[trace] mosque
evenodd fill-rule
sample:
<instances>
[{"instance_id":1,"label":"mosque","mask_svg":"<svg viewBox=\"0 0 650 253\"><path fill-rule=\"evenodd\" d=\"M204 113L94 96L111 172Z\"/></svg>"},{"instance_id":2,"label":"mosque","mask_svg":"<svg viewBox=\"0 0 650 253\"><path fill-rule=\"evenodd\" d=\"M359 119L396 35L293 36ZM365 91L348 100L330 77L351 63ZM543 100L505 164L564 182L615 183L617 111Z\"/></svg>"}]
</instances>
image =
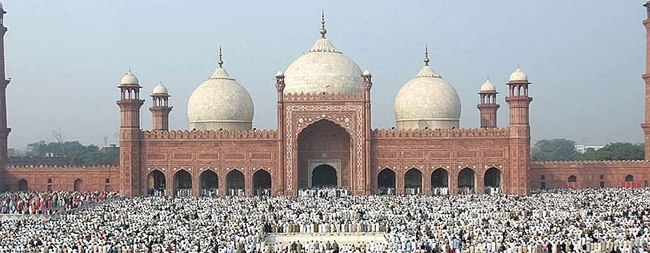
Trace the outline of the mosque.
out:
<instances>
[{"instance_id":1,"label":"mosque","mask_svg":"<svg viewBox=\"0 0 650 253\"><path fill-rule=\"evenodd\" d=\"M401 87L394 101L395 127L390 129L372 129L371 101L372 75L368 70L363 71L354 61L339 50L328 37L323 18L320 35L312 47L275 76L277 103L277 129L265 130L251 128L254 111L253 101L245 87L226 71L220 54L218 65L211 76L197 86L188 101L188 129L168 130L168 122L173 103L167 88L160 83L152 89L150 108L153 129L141 130L141 109L145 101L138 78L129 71L119 82L120 142L120 164L116 166L59 166L7 165L7 140L10 130L7 126L5 91L10 80L5 80L4 51L1 56L0 107L0 158L2 187L6 190L32 190L36 191L77 190L119 191L123 196L160 195L297 195L301 189L328 187L344 189L354 195L385 194L439 194L498 193L525 195L538 188L576 187L646 187L650 178L650 150L646 144L646 161L578 161L532 162L529 116L533 93L529 93L530 80L521 68L516 68L510 75L509 82L503 87L509 115L509 125L497 125L497 112L500 107L497 86L488 80L478 88L480 127L468 129L459 128L461 104L455 88L430 66L426 48L421 69ZM647 95L645 121L642 127L647 143L650 139L650 74L644 74ZM4 50L4 36L7 29L1 25L0 49ZM650 30L650 19L642 23ZM0 25L5 13L1 10ZM645 72L650 73L650 64Z\"/></svg>"}]
</instances>

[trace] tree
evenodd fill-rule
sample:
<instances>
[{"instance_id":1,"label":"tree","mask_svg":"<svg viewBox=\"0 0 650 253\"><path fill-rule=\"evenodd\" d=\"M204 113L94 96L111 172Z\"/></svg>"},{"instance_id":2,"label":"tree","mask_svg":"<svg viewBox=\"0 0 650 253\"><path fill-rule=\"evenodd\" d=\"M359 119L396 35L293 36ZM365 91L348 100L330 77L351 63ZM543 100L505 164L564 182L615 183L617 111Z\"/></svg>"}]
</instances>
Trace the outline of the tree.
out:
<instances>
[{"instance_id":1,"label":"tree","mask_svg":"<svg viewBox=\"0 0 650 253\"><path fill-rule=\"evenodd\" d=\"M567 139L553 139L551 140L541 140L536 143L533 148L533 160L542 161L565 160L641 160L645 159L645 152L644 144L638 144L617 142L608 144L602 148L597 150L590 148L586 150L583 154L578 153L575 147L575 142Z\"/></svg>"},{"instance_id":2,"label":"tree","mask_svg":"<svg viewBox=\"0 0 650 253\"><path fill-rule=\"evenodd\" d=\"M113 164L117 164L119 161L119 148L112 148L100 149L94 145L85 146L77 141L57 142L45 143L44 140L36 143L28 144L28 150L27 155L35 157L59 157L63 158L66 164L75 165L90 165Z\"/></svg>"},{"instance_id":3,"label":"tree","mask_svg":"<svg viewBox=\"0 0 650 253\"><path fill-rule=\"evenodd\" d=\"M613 143L609 143L604 147L596 151L594 155L591 160L641 160L645 159L645 153L643 144L638 144L628 143L617 142Z\"/></svg>"},{"instance_id":4,"label":"tree","mask_svg":"<svg viewBox=\"0 0 650 253\"><path fill-rule=\"evenodd\" d=\"M541 140L536 143L533 148L533 160L543 161L564 160L574 160L578 157L579 153L575 150L575 142L571 140L560 138L561 139Z\"/></svg>"}]
</instances>

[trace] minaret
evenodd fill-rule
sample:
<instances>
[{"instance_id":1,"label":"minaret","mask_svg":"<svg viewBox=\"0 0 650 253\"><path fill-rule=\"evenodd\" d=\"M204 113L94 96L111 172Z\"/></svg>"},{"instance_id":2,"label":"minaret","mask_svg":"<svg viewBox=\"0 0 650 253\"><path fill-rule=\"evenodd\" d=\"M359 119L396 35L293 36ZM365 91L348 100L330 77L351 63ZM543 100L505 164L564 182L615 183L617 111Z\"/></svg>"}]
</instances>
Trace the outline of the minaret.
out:
<instances>
[{"instance_id":1,"label":"minaret","mask_svg":"<svg viewBox=\"0 0 650 253\"><path fill-rule=\"evenodd\" d=\"M477 107L479 109L481 122L480 128L497 128L497 111L500 106L496 102L497 91L493 83L488 79L481 85L479 94L480 98L479 105L478 103Z\"/></svg>"},{"instance_id":2,"label":"minaret","mask_svg":"<svg viewBox=\"0 0 650 253\"><path fill-rule=\"evenodd\" d=\"M643 5L646 7L647 15L646 19L642 22L646 30L646 68L645 72L642 76L645 83L645 119L641 126L644 132L645 150L645 160L648 161L650 160L650 1L648 1Z\"/></svg>"},{"instance_id":3,"label":"minaret","mask_svg":"<svg viewBox=\"0 0 650 253\"><path fill-rule=\"evenodd\" d=\"M4 25L3 20L5 12L1 3L0 6L0 166L5 167L7 160L8 136L11 130L11 129L7 127L7 120L6 89L8 85L10 80L6 79L5 70L4 47L4 36L8 29Z\"/></svg>"},{"instance_id":4,"label":"minaret","mask_svg":"<svg viewBox=\"0 0 650 253\"><path fill-rule=\"evenodd\" d=\"M527 76L519 67L511 75L508 83L509 89L509 94L506 98L506 102L509 104L510 114L510 162L509 171L504 173L506 181L506 193L511 194L527 195L529 192L528 184L529 186L530 154L530 136L529 113L529 105L533 98L528 96L528 88L529 84Z\"/></svg>"},{"instance_id":5,"label":"minaret","mask_svg":"<svg viewBox=\"0 0 650 253\"><path fill-rule=\"evenodd\" d=\"M372 86L372 76L370 70L365 70L362 75L363 80L362 85L364 89L364 120L363 124L364 140L364 148L363 152L364 156L364 163L361 168L365 168L365 180L366 178L365 187L366 190L365 195L370 195L376 193L371 189L376 189L376 187L373 187L373 182L377 182L375 177L371 170L372 166L372 156L371 152L372 142L371 114L371 93L370 93Z\"/></svg>"},{"instance_id":6,"label":"minaret","mask_svg":"<svg viewBox=\"0 0 650 253\"><path fill-rule=\"evenodd\" d=\"M149 109L152 114L152 130L169 130L169 114L173 107L168 105L168 101L170 96L165 86L161 83L160 83L154 87L152 95L151 95L153 104Z\"/></svg>"},{"instance_id":7,"label":"minaret","mask_svg":"<svg viewBox=\"0 0 650 253\"><path fill-rule=\"evenodd\" d=\"M278 71L276 75L276 82L275 86L277 91L277 133L278 138L277 143L278 154L277 173L280 175L284 175L285 171L285 160L284 160L286 149L285 145L284 128L285 124L284 109L284 99L285 77L283 71ZM279 194L282 195L292 194L285 190L285 186L287 182L285 182L286 178L285 176L280 176L276 179L280 182L277 184L272 184L272 187L274 187L272 194L275 195Z\"/></svg>"},{"instance_id":8,"label":"minaret","mask_svg":"<svg viewBox=\"0 0 650 253\"><path fill-rule=\"evenodd\" d=\"M120 183L120 194L125 197L129 197L142 195L140 185L141 181L140 170L141 163L140 154L140 138L141 134L140 123L140 109L144 102L139 96L139 92L141 88L138 80L134 74L130 71L122 78L119 87L121 95L117 103L120 108Z\"/></svg>"}]
</instances>

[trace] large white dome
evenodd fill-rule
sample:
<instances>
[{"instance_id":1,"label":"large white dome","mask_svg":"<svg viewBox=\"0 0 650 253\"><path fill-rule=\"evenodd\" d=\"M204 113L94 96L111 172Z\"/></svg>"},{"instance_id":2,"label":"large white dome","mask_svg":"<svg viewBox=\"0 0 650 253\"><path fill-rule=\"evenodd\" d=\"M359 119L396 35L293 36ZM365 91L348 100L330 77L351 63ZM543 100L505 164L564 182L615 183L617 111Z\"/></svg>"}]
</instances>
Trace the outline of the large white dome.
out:
<instances>
[{"instance_id":1,"label":"large white dome","mask_svg":"<svg viewBox=\"0 0 650 253\"><path fill-rule=\"evenodd\" d=\"M189 128L199 130L222 130L245 129L251 129L254 112L253 102L247 90L234 79L229 76L225 69L220 66L214 72L209 79L200 84L193 92L188 103L188 110Z\"/></svg>"},{"instance_id":2,"label":"large white dome","mask_svg":"<svg viewBox=\"0 0 650 253\"><path fill-rule=\"evenodd\" d=\"M324 37L319 39L308 52L297 58L294 62L290 64L285 73L285 93L319 93L323 92L336 93L354 93L363 91L362 84L362 72L358 65L351 59L335 48L332 43Z\"/></svg>"},{"instance_id":3,"label":"large white dome","mask_svg":"<svg viewBox=\"0 0 650 253\"><path fill-rule=\"evenodd\" d=\"M461 110L461 106L460 99L455 89L439 75L426 63L415 77L405 84L400 90L396 96L394 108L396 120L396 127L399 129L420 129L427 128L432 129L441 128L446 129L459 127L459 122Z\"/></svg>"}]
</instances>

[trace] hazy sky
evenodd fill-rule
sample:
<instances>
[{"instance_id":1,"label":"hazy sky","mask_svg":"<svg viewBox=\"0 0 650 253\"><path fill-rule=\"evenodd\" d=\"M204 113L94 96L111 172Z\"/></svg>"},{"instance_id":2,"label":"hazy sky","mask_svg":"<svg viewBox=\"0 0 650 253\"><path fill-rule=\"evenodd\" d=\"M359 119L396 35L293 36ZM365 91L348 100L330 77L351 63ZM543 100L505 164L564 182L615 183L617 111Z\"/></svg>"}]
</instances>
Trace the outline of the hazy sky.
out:
<instances>
[{"instance_id":1,"label":"hazy sky","mask_svg":"<svg viewBox=\"0 0 650 253\"><path fill-rule=\"evenodd\" d=\"M186 109L190 93L215 70L219 45L224 49L224 66L251 94L255 106L254 127L261 129L276 129L274 75L311 47L319 35L321 10L325 11L329 39L364 70L373 72L372 109L373 129L394 127L393 102L399 88L414 76L422 65L424 43L428 44L432 67L455 87L462 101L461 128L479 128L478 89L487 76L495 83L500 94L499 127L508 125L508 107L504 100L508 76L518 64L528 74L530 81L532 139L536 140L561 137L592 145L616 141L643 142L642 132L644 87L641 77L644 69L645 32L641 23L645 16L643 1L570 0L522 1L490 0L455 1L441 0L411 1L250 1L113 0L99 1L4 0L6 34L5 41L7 74L12 80L7 90L9 137L9 147L20 148L38 140L54 141L53 131L60 131L65 140L78 140L86 144L104 145L104 136L110 144L118 142L119 109L115 102L120 95L116 85L130 67L140 80L146 99L141 116L143 129L151 128L150 93L156 83L161 80L169 90L174 108L170 115L170 129L188 129Z\"/></svg>"}]
</instances>

